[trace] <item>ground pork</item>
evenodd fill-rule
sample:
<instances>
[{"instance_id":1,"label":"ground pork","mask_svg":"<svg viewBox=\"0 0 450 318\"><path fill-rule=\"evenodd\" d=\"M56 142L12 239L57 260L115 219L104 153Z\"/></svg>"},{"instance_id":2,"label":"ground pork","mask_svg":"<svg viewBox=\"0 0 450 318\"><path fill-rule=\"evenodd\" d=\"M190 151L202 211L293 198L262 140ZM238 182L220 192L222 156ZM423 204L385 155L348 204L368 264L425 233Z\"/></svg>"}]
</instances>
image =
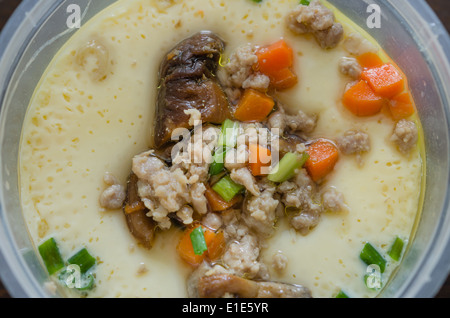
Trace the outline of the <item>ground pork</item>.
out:
<instances>
[{"instance_id":1,"label":"ground pork","mask_svg":"<svg viewBox=\"0 0 450 318\"><path fill-rule=\"evenodd\" d=\"M213 160L212 154L218 143L218 138L221 130L212 126L202 127L195 130L194 134L187 140L182 140L174 146L172 153L172 162L173 166L181 169L186 175L189 180L189 184L193 184L199 182L205 182L209 177L209 167Z\"/></svg>"},{"instance_id":2,"label":"ground pork","mask_svg":"<svg viewBox=\"0 0 450 318\"><path fill-rule=\"evenodd\" d=\"M268 271L266 265L260 261L260 253L261 249L260 242L256 235L242 222L240 212L236 210L229 210L222 213L222 218L224 226L224 231L225 239L230 242L227 246L223 256L223 261L229 271L234 274L240 276L244 276L250 279L258 278L261 279L268 279L269 277Z\"/></svg>"},{"instance_id":3,"label":"ground pork","mask_svg":"<svg viewBox=\"0 0 450 318\"><path fill-rule=\"evenodd\" d=\"M322 205L323 211L332 212L340 212L344 210L346 206L345 204L345 200L343 194L339 192L335 189L333 188L332 188L325 190L322 196Z\"/></svg>"},{"instance_id":4,"label":"ground pork","mask_svg":"<svg viewBox=\"0 0 450 318\"><path fill-rule=\"evenodd\" d=\"M228 149L225 155L225 163L224 161L225 168L231 171L237 169L243 168L247 165L249 158L248 146L245 144L241 144L236 148Z\"/></svg>"},{"instance_id":5,"label":"ground pork","mask_svg":"<svg viewBox=\"0 0 450 318\"><path fill-rule=\"evenodd\" d=\"M104 208L110 210L121 209L126 198L126 194L125 189L122 185L118 184L115 184L110 186L102 192L101 196L100 197L100 205Z\"/></svg>"},{"instance_id":6,"label":"ground pork","mask_svg":"<svg viewBox=\"0 0 450 318\"><path fill-rule=\"evenodd\" d=\"M185 205L179 210L178 210L176 214L178 218L182 221L183 224L188 225L193 223L193 215L194 211L191 206Z\"/></svg>"},{"instance_id":7,"label":"ground pork","mask_svg":"<svg viewBox=\"0 0 450 318\"><path fill-rule=\"evenodd\" d=\"M241 145L257 144L266 147L270 145L278 140L278 136L273 134L272 131L265 127L260 123L242 123L240 129L237 139L237 143L238 147Z\"/></svg>"},{"instance_id":8,"label":"ground pork","mask_svg":"<svg viewBox=\"0 0 450 318\"><path fill-rule=\"evenodd\" d=\"M276 111L270 115L267 121L267 126L268 124L269 129L277 129L279 135L283 136L286 128L286 122L285 115L284 111L278 110Z\"/></svg>"},{"instance_id":9,"label":"ground pork","mask_svg":"<svg viewBox=\"0 0 450 318\"><path fill-rule=\"evenodd\" d=\"M253 66L258 62L258 58L255 51L255 48L249 44L237 48L231 55L228 63L223 67L226 72L228 76L227 81L225 81L226 86L235 87L242 87L244 81L248 79L251 74L253 74Z\"/></svg>"},{"instance_id":10,"label":"ground pork","mask_svg":"<svg viewBox=\"0 0 450 318\"><path fill-rule=\"evenodd\" d=\"M308 234L310 230L318 224L322 210L322 206L320 204L320 199L316 184L311 179L305 169L301 169L297 175L293 179L284 182L279 185L276 191L281 194L281 201L286 208L290 211L294 211L290 215L290 223L297 231L303 235Z\"/></svg>"},{"instance_id":11,"label":"ground pork","mask_svg":"<svg viewBox=\"0 0 450 318\"><path fill-rule=\"evenodd\" d=\"M270 82L270 78L267 76L263 74L257 72L255 73L250 75L242 84L242 88L245 89L253 89L261 91L265 91L269 88Z\"/></svg>"},{"instance_id":12,"label":"ground pork","mask_svg":"<svg viewBox=\"0 0 450 318\"><path fill-rule=\"evenodd\" d=\"M190 202L188 179L180 168L170 169L160 159L153 156L153 152L146 152L133 158L132 167L133 173L139 178L138 185L138 192L145 205L149 210L148 216L152 217L164 229L170 228L171 224L168 214L174 212L178 212L186 203Z\"/></svg>"},{"instance_id":13,"label":"ground pork","mask_svg":"<svg viewBox=\"0 0 450 318\"><path fill-rule=\"evenodd\" d=\"M269 77L256 71L255 73L253 66L258 62L258 58L256 54L256 48L248 44L237 48L236 51L231 54L229 62L219 69L218 73L218 77L230 101L234 104L241 98L242 89L250 88L262 91L266 91L270 85L270 81Z\"/></svg>"},{"instance_id":14,"label":"ground pork","mask_svg":"<svg viewBox=\"0 0 450 318\"><path fill-rule=\"evenodd\" d=\"M319 44L322 48L327 49L336 47L343 37L344 30L341 24L335 22L335 17L333 12L322 4L318 0L314 0L308 5L299 5L290 12L287 17L287 27L293 32L297 34L304 34L309 33L313 34Z\"/></svg>"},{"instance_id":15,"label":"ground pork","mask_svg":"<svg viewBox=\"0 0 450 318\"><path fill-rule=\"evenodd\" d=\"M114 210L122 208L124 202L126 198L126 192L125 187L120 184L119 183L115 176L109 173L106 173L103 179L105 184L108 186L101 194L99 200L100 206L105 209L110 210Z\"/></svg>"},{"instance_id":16,"label":"ground pork","mask_svg":"<svg viewBox=\"0 0 450 318\"><path fill-rule=\"evenodd\" d=\"M248 168L244 167L239 169L232 170L230 174L230 178L235 182L239 184L244 186L249 192L255 196L259 196L260 195L260 191L257 185L255 177L252 175Z\"/></svg>"},{"instance_id":17,"label":"ground pork","mask_svg":"<svg viewBox=\"0 0 450 318\"><path fill-rule=\"evenodd\" d=\"M416 124L412 121L410 121L403 119L396 124L393 135L392 134L391 140L396 144L398 148L403 154L407 154L413 149L417 142L418 138L418 130Z\"/></svg>"},{"instance_id":18,"label":"ground pork","mask_svg":"<svg viewBox=\"0 0 450 318\"><path fill-rule=\"evenodd\" d=\"M222 219L219 214L211 212L209 213L207 213L203 218L201 223L205 226L210 228L211 229L215 230L219 230L223 225Z\"/></svg>"},{"instance_id":19,"label":"ground pork","mask_svg":"<svg viewBox=\"0 0 450 318\"><path fill-rule=\"evenodd\" d=\"M307 235L310 231L318 225L320 221L320 213L317 211L310 211L306 212L301 210L300 214L296 215L291 218L291 224L299 233L303 235Z\"/></svg>"},{"instance_id":20,"label":"ground pork","mask_svg":"<svg viewBox=\"0 0 450 318\"><path fill-rule=\"evenodd\" d=\"M288 262L288 258L280 251L278 251L273 257L272 263L272 267L274 268L276 272L281 273L286 269Z\"/></svg>"},{"instance_id":21,"label":"ground pork","mask_svg":"<svg viewBox=\"0 0 450 318\"><path fill-rule=\"evenodd\" d=\"M370 151L371 148L369 135L363 132L356 130L350 130L345 132L343 136L337 139L338 146L341 152L348 155Z\"/></svg>"},{"instance_id":22,"label":"ground pork","mask_svg":"<svg viewBox=\"0 0 450 318\"><path fill-rule=\"evenodd\" d=\"M350 130L345 132L343 136L339 137L337 140L337 144L341 152L346 155L356 155L357 161L359 165L363 165L362 154L371 150L370 138L368 134L357 130Z\"/></svg>"},{"instance_id":23,"label":"ground pork","mask_svg":"<svg viewBox=\"0 0 450 318\"><path fill-rule=\"evenodd\" d=\"M273 233L276 219L277 208L280 203L281 202L273 197L277 188L273 187L265 190L258 196L252 196L247 199L243 211L243 218L246 224L255 232L264 237L269 237Z\"/></svg>"},{"instance_id":24,"label":"ground pork","mask_svg":"<svg viewBox=\"0 0 450 318\"><path fill-rule=\"evenodd\" d=\"M304 209L312 209L310 208L316 204L312 201L318 201L316 197L317 195L317 187L308 174L305 169L301 169L297 175L293 179L284 182L279 185L277 191L282 194L282 201L284 205L288 207L292 207Z\"/></svg>"},{"instance_id":25,"label":"ground pork","mask_svg":"<svg viewBox=\"0 0 450 318\"><path fill-rule=\"evenodd\" d=\"M206 214L208 211L208 203L206 197L205 198L206 186L202 183L195 183L197 184L193 184L190 188L190 193L191 201L190 201L194 209L200 214Z\"/></svg>"},{"instance_id":26,"label":"ground pork","mask_svg":"<svg viewBox=\"0 0 450 318\"><path fill-rule=\"evenodd\" d=\"M362 54L371 52L372 53L377 53L378 51L377 47L368 40L363 37L360 33L350 33L345 39L343 43L345 49L351 54L357 56L362 55Z\"/></svg>"},{"instance_id":27,"label":"ground pork","mask_svg":"<svg viewBox=\"0 0 450 318\"><path fill-rule=\"evenodd\" d=\"M279 106L279 109L271 115L268 119L267 123L270 129L277 129L282 137L287 130L293 133L297 132L310 133L314 131L316 127L318 119L316 115L309 115L302 111L303 110L299 110L294 114L287 114L281 106Z\"/></svg>"},{"instance_id":28,"label":"ground pork","mask_svg":"<svg viewBox=\"0 0 450 318\"><path fill-rule=\"evenodd\" d=\"M162 160L154 156L152 150L137 156L133 159L132 170L138 178L138 194L149 211L148 216L153 218L161 228L168 229L171 225L169 214L174 212L185 225L193 222L192 216L194 211L202 215L208 213L208 204L205 196L206 188L204 184L209 177L209 167L212 161L212 153L217 145L220 129L210 126L198 128L190 138L181 141L174 146L172 166L168 167ZM191 114L195 118L195 112Z\"/></svg>"},{"instance_id":29,"label":"ground pork","mask_svg":"<svg viewBox=\"0 0 450 318\"><path fill-rule=\"evenodd\" d=\"M361 66L356 59L357 58L349 57L342 57L339 61L339 69L341 73L347 76L348 76L354 80L358 80L360 77L362 72L362 68Z\"/></svg>"},{"instance_id":30,"label":"ground pork","mask_svg":"<svg viewBox=\"0 0 450 318\"><path fill-rule=\"evenodd\" d=\"M314 115L310 116L303 112L304 111L299 110L296 114L292 115L286 115L286 124L289 129L293 132L300 132L309 133L313 132L317 124L317 117Z\"/></svg>"},{"instance_id":31,"label":"ground pork","mask_svg":"<svg viewBox=\"0 0 450 318\"><path fill-rule=\"evenodd\" d=\"M344 31L343 26L339 23L334 23L332 27L326 30L321 31L317 31L313 33L316 39L319 43L322 48L324 49L328 49L335 48L341 41L343 37Z\"/></svg>"}]
</instances>

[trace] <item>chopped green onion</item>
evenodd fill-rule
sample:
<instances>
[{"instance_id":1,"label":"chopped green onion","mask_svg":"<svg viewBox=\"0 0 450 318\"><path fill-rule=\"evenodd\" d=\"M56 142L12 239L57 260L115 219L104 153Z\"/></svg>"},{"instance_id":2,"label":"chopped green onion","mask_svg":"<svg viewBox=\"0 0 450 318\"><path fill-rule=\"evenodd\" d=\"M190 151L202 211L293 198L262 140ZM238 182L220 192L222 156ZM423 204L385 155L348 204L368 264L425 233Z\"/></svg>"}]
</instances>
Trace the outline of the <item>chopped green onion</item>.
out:
<instances>
[{"instance_id":1,"label":"chopped green onion","mask_svg":"<svg viewBox=\"0 0 450 318\"><path fill-rule=\"evenodd\" d=\"M213 161L211 165L210 166L209 174L213 176L218 174L224 170L224 166L225 156L228 148L220 147L218 148L217 148L213 156Z\"/></svg>"},{"instance_id":2,"label":"chopped green onion","mask_svg":"<svg viewBox=\"0 0 450 318\"><path fill-rule=\"evenodd\" d=\"M227 119L223 122L222 126L218 141L218 146L233 148L236 146L237 142L237 138L239 131L239 123L228 119Z\"/></svg>"},{"instance_id":3,"label":"chopped green onion","mask_svg":"<svg viewBox=\"0 0 450 318\"><path fill-rule=\"evenodd\" d=\"M370 243L366 243L363 249L360 254L360 259L368 265L375 265L379 266L381 274L382 273L383 273L385 269L386 265L386 261L381 255Z\"/></svg>"},{"instance_id":4,"label":"chopped green onion","mask_svg":"<svg viewBox=\"0 0 450 318\"><path fill-rule=\"evenodd\" d=\"M77 253L70 258L69 257L68 263L70 264L74 264L79 266L82 274L86 273L91 267L95 265L96 261L94 257L90 255L86 248L83 248Z\"/></svg>"},{"instance_id":5,"label":"chopped green onion","mask_svg":"<svg viewBox=\"0 0 450 318\"><path fill-rule=\"evenodd\" d=\"M244 188L243 186L234 182L230 177L231 176L225 176L215 184L212 188L216 193L217 193L227 202L231 201L237 194L241 192Z\"/></svg>"},{"instance_id":6,"label":"chopped green onion","mask_svg":"<svg viewBox=\"0 0 450 318\"><path fill-rule=\"evenodd\" d=\"M54 238L52 238L42 243L38 248L39 252L43 260L49 274L52 275L57 272L64 267L64 262L62 258L58 247L56 242Z\"/></svg>"},{"instance_id":7,"label":"chopped green onion","mask_svg":"<svg viewBox=\"0 0 450 318\"><path fill-rule=\"evenodd\" d=\"M400 260L402 253L404 245L403 239L402 241L398 236L391 247L390 252L389 250L388 254L393 260L398 261Z\"/></svg>"},{"instance_id":8,"label":"chopped green onion","mask_svg":"<svg viewBox=\"0 0 450 318\"><path fill-rule=\"evenodd\" d=\"M252 0L253 2L258 3L262 2L262 0Z\"/></svg>"},{"instance_id":9,"label":"chopped green onion","mask_svg":"<svg viewBox=\"0 0 450 318\"><path fill-rule=\"evenodd\" d=\"M268 179L273 182L280 183L288 180L295 175L295 170L299 169L305 164L309 157L308 153L304 153L300 156L296 154L292 153L287 153L280 161L270 174L269 173Z\"/></svg>"},{"instance_id":10,"label":"chopped green onion","mask_svg":"<svg viewBox=\"0 0 450 318\"><path fill-rule=\"evenodd\" d=\"M349 297L346 293L341 290L340 290L338 294L337 294L335 298L349 298Z\"/></svg>"},{"instance_id":11,"label":"chopped green onion","mask_svg":"<svg viewBox=\"0 0 450 318\"><path fill-rule=\"evenodd\" d=\"M301 4L307 6L311 5L310 4L310 0L301 0L300 3Z\"/></svg>"},{"instance_id":12,"label":"chopped green onion","mask_svg":"<svg viewBox=\"0 0 450 318\"><path fill-rule=\"evenodd\" d=\"M202 226L199 226L192 231L190 235L191 240L194 252L197 255L202 255L208 249L207 247Z\"/></svg>"}]
</instances>

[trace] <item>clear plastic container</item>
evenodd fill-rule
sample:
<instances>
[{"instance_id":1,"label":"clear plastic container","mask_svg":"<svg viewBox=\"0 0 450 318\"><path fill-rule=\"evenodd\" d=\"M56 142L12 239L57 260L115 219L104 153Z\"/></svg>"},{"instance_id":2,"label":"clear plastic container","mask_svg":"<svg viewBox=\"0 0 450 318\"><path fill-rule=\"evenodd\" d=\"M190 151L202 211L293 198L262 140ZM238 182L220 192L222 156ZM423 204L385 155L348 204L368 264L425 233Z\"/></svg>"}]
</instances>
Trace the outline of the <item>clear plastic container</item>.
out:
<instances>
[{"instance_id":1,"label":"clear plastic container","mask_svg":"<svg viewBox=\"0 0 450 318\"><path fill-rule=\"evenodd\" d=\"M449 165L450 145L449 136L450 114L450 38L434 13L423 0L375 0L369 2L378 4L381 10L381 29L369 29L366 24L368 3L362 0L329 0L336 7L373 36L406 73L417 104L425 135L426 149L426 188L423 211L415 237L410 246L397 273L382 293L380 297L433 297L439 290L450 272L450 208ZM0 184L0 277L13 297L51 297L43 286L48 277L29 237L20 207L17 160L23 119L35 87L53 56L77 29L67 29L67 8L75 0L62 0L48 1L24 0L3 30L0 36ZM115 1L111 0L78 0L84 23L98 12Z\"/></svg>"}]
</instances>

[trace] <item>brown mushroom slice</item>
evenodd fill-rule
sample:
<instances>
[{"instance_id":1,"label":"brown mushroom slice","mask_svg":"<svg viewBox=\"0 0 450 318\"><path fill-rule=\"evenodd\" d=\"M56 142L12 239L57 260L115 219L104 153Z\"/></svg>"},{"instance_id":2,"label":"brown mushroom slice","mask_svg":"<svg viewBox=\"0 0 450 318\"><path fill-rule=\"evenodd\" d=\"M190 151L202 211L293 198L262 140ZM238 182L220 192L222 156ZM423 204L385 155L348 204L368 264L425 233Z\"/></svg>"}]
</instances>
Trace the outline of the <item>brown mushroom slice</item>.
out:
<instances>
[{"instance_id":1,"label":"brown mushroom slice","mask_svg":"<svg viewBox=\"0 0 450 318\"><path fill-rule=\"evenodd\" d=\"M286 135L280 138L279 140L279 144L280 156L284 156L286 153L291 152L295 152L297 151L297 147L298 145L306 142L306 139L298 135L294 134L286 134Z\"/></svg>"},{"instance_id":2,"label":"brown mushroom slice","mask_svg":"<svg viewBox=\"0 0 450 318\"><path fill-rule=\"evenodd\" d=\"M219 64L220 57L224 49L224 42L213 33L204 31L194 35L180 43L167 54L161 66L160 73L160 85L158 89L158 97L154 139L155 147L159 148L171 140L172 132L179 128L192 128L189 124L190 115L186 114L186 110L195 109L200 112L202 121L215 124L220 124L226 119L230 117L230 113L228 100L215 75Z\"/></svg>"},{"instance_id":3,"label":"brown mushroom slice","mask_svg":"<svg viewBox=\"0 0 450 318\"><path fill-rule=\"evenodd\" d=\"M146 215L148 211L143 204L138 194L138 189L137 185L138 179L136 175L132 173L129 178L127 186L127 197L124 206L124 212L129 230L139 243L146 248L150 249L153 245L155 234L156 225L154 221ZM133 212L130 212L130 207Z\"/></svg>"},{"instance_id":4,"label":"brown mushroom slice","mask_svg":"<svg viewBox=\"0 0 450 318\"><path fill-rule=\"evenodd\" d=\"M253 281L229 274L215 274L217 275L205 276L199 279L198 286L198 296L201 298L220 298L228 294L236 295L241 298L312 298L310 291L306 288L302 286L275 282Z\"/></svg>"}]
</instances>

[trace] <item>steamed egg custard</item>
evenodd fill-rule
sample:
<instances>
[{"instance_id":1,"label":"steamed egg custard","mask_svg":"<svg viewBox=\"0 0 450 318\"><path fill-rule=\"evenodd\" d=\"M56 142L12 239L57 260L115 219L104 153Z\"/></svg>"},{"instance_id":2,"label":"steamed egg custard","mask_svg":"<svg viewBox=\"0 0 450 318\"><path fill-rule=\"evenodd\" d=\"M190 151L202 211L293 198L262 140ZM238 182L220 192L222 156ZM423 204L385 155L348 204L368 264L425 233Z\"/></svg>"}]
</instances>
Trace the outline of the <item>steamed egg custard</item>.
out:
<instances>
[{"instance_id":1,"label":"steamed egg custard","mask_svg":"<svg viewBox=\"0 0 450 318\"><path fill-rule=\"evenodd\" d=\"M258 3L250 0L119 0L83 25L53 58L35 91L25 119L19 157L19 174L22 208L32 238L49 273L48 289L73 297L377 297L395 273L412 238L420 210L423 191L424 149L421 128L405 75L374 40L326 1L264 0ZM181 130L187 131L183 138L171 138Z\"/></svg>"}]
</instances>

